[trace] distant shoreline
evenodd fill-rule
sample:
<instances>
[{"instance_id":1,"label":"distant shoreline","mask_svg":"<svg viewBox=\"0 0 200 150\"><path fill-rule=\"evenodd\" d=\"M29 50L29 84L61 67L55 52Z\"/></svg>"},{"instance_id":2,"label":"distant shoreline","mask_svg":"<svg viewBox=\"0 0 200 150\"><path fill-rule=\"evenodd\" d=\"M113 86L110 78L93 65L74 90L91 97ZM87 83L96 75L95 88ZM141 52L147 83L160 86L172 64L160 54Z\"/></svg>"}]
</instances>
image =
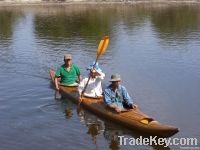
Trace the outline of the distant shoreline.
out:
<instances>
[{"instance_id":1,"label":"distant shoreline","mask_svg":"<svg viewBox=\"0 0 200 150\"><path fill-rule=\"evenodd\" d=\"M93 5L97 4L104 5L127 4L133 4L131 5L138 4L172 4L200 4L200 0L139 0L115 2L109 1L101 2L89 1L79 1L61 2L49 2L34 0L26 1L28 0L23 0L19 1L0 1L0 7L3 6L35 6L42 6L65 5Z\"/></svg>"}]
</instances>

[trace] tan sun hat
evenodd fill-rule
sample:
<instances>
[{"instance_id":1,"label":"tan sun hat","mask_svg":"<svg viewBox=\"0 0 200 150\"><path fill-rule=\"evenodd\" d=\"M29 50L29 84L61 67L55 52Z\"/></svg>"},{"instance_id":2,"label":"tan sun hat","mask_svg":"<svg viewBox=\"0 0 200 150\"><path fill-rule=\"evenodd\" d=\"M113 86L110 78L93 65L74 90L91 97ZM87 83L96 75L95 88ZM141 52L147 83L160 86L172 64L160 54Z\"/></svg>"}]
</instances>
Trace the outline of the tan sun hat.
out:
<instances>
[{"instance_id":1,"label":"tan sun hat","mask_svg":"<svg viewBox=\"0 0 200 150\"><path fill-rule=\"evenodd\" d=\"M119 74L114 74L110 76L112 77L111 78L110 82L116 81L120 81L121 79Z\"/></svg>"},{"instance_id":2,"label":"tan sun hat","mask_svg":"<svg viewBox=\"0 0 200 150\"><path fill-rule=\"evenodd\" d=\"M72 59L72 58L71 54L65 54L64 56L64 60L67 60Z\"/></svg>"}]
</instances>

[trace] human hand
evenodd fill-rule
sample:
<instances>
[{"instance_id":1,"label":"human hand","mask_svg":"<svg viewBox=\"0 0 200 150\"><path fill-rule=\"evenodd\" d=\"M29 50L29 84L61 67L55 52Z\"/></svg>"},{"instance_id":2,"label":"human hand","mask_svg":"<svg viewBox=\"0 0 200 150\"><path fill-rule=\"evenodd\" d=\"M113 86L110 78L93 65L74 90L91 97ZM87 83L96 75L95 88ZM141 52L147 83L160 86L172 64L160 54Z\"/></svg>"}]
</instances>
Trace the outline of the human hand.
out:
<instances>
[{"instance_id":1,"label":"human hand","mask_svg":"<svg viewBox=\"0 0 200 150\"><path fill-rule=\"evenodd\" d=\"M79 99L79 105L81 103L83 99L82 100L82 96L80 96Z\"/></svg>"},{"instance_id":2,"label":"human hand","mask_svg":"<svg viewBox=\"0 0 200 150\"><path fill-rule=\"evenodd\" d=\"M120 113L121 111L122 110L118 107L116 107L115 110L117 113Z\"/></svg>"},{"instance_id":3,"label":"human hand","mask_svg":"<svg viewBox=\"0 0 200 150\"><path fill-rule=\"evenodd\" d=\"M97 72L96 71L95 67L94 69L93 67L90 71L93 73Z\"/></svg>"},{"instance_id":4,"label":"human hand","mask_svg":"<svg viewBox=\"0 0 200 150\"><path fill-rule=\"evenodd\" d=\"M138 107L137 105L133 104L132 103L132 108L135 109L139 108Z\"/></svg>"},{"instance_id":5,"label":"human hand","mask_svg":"<svg viewBox=\"0 0 200 150\"><path fill-rule=\"evenodd\" d=\"M59 91L61 89L58 87L56 87L56 90Z\"/></svg>"}]
</instances>

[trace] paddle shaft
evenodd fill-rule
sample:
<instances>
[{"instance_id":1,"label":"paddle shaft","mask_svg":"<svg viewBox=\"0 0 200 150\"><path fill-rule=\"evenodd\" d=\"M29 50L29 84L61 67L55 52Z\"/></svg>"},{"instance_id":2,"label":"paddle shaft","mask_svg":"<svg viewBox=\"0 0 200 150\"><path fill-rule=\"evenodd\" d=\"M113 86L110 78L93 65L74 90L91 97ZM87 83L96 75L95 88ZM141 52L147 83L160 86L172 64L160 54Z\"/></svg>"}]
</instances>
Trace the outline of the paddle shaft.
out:
<instances>
[{"instance_id":1,"label":"paddle shaft","mask_svg":"<svg viewBox=\"0 0 200 150\"><path fill-rule=\"evenodd\" d=\"M88 85L89 81L91 77L89 73L89 76L86 84L81 94L81 98L84 93ZM94 68L95 70L96 64L100 55L97 55L95 62L93 66L93 70Z\"/></svg>"},{"instance_id":2,"label":"paddle shaft","mask_svg":"<svg viewBox=\"0 0 200 150\"><path fill-rule=\"evenodd\" d=\"M94 69L96 68L96 64L99 58L102 54L104 54L109 42L109 37L108 36L104 36L102 40L101 40L97 49L97 54L95 62L93 66L93 70ZM91 77L89 73L89 76L86 84L81 94L81 98L84 93L88 85L89 81Z\"/></svg>"}]
</instances>

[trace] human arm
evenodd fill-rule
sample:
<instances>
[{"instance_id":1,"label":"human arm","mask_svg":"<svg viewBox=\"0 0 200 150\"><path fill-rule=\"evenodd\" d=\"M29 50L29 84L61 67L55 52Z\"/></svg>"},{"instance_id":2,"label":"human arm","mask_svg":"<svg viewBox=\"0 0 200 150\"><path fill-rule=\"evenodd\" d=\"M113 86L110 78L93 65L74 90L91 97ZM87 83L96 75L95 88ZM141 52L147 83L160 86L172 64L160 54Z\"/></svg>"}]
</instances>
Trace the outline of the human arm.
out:
<instances>
[{"instance_id":1,"label":"human arm","mask_svg":"<svg viewBox=\"0 0 200 150\"><path fill-rule=\"evenodd\" d=\"M137 105L133 104L133 101L126 89L125 87L122 87L122 91L123 95L122 93L123 97L123 100L124 98L125 102L128 106L129 107L135 109L138 107Z\"/></svg>"},{"instance_id":2,"label":"human arm","mask_svg":"<svg viewBox=\"0 0 200 150\"><path fill-rule=\"evenodd\" d=\"M60 67L59 67L56 72L55 75L54 81L55 83L55 87L58 92L59 90L58 79L61 75L61 71Z\"/></svg>"},{"instance_id":3,"label":"human arm","mask_svg":"<svg viewBox=\"0 0 200 150\"><path fill-rule=\"evenodd\" d=\"M102 81L104 79L105 75L101 70L96 70L94 67L93 69L89 70L94 73L96 77L100 78Z\"/></svg>"},{"instance_id":4,"label":"human arm","mask_svg":"<svg viewBox=\"0 0 200 150\"><path fill-rule=\"evenodd\" d=\"M59 78L55 77L55 87L58 92L59 90L58 79Z\"/></svg>"},{"instance_id":5,"label":"human arm","mask_svg":"<svg viewBox=\"0 0 200 150\"><path fill-rule=\"evenodd\" d=\"M96 72L97 77L101 79L102 81L105 77L105 74L104 73L100 71L98 73L96 70L95 74Z\"/></svg>"},{"instance_id":6,"label":"human arm","mask_svg":"<svg viewBox=\"0 0 200 150\"><path fill-rule=\"evenodd\" d=\"M125 99L125 101L128 105L132 105L133 103L133 101L126 89L125 87L121 86L122 93L123 99L124 101Z\"/></svg>"},{"instance_id":7,"label":"human arm","mask_svg":"<svg viewBox=\"0 0 200 150\"><path fill-rule=\"evenodd\" d=\"M74 67L76 72L77 78L77 82L80 83L82 79L81 75L80 70L77 66L73 64Z\"/></svg>"},{"instance_id":8,"label":"human arm","mask_svg":"<svg viewBox=\"0 0 200 150\"><path fill-rule=\"evenodd\" d=\"M116 104L112 103L106 106L110 107L109 108L113 109L118 113L122 112L121 111L121 110Z\"/></svg>"},{"instance_id":9,"label":"human arm","mask_svg":"<svg viewBox=\"0 0 200 150\"><path fill-rule=\"evenodd\" d=\"M139 108L138 107L136 104L132 104L132 108L135 109Z\"/></svg>"},{"instance_id":10,"label":"human arm","mask_svg":"<svg viewBox=\"0 0 200 150\"><path fill-rule=\"evenodd\" d=\"M121 112L120 108L114 103L112 103L111 97L112 97L110 89L105 89L103 93L104 101L106 105L110 108L115 110L115 111L119 113L120 112Z\"/></svg>"},{"instance_id":11,"label":"human arm","mask_svg":"<svg viewBox=\"0 0 200 150\"><path fill-rule=\"evenodd\" d=\"M86 83L85 84L86 79L86 78L82 80L81 81L78 87L79 97L79 103L83 102L82 101L82 92L84 88Z\"/></svg>"},{"instance_id":12,"label":"human arm","mask_svg":"<svg viewBox=\"0 0 200 150\"><path fill-rule=\"evenodd\" d=\"M111 98L110 89L105 89L103 93L104 101L105 104L108 105L112 103Z\"/></svg>"},{"instance_id":13,"label":"human arm","mask_svg":"<svg viewBox=\"0 0 200 150\"><path fill-rule=\"evenodd\" d=\"M81 75L79 75L78 78L78 83L80 83L82 79Z\"/></svg>"},{"instance_id":14,"label":"human arm","mask_svg":"<svg viewBox=\"0 0 200 150\"><path fill-rule=\"evenodd\" d=\"M85 79L83 79L80 83L78 87L79 96L80 95L81 95L83 90L85 86Z\"/></svg>"}]
</instances>

